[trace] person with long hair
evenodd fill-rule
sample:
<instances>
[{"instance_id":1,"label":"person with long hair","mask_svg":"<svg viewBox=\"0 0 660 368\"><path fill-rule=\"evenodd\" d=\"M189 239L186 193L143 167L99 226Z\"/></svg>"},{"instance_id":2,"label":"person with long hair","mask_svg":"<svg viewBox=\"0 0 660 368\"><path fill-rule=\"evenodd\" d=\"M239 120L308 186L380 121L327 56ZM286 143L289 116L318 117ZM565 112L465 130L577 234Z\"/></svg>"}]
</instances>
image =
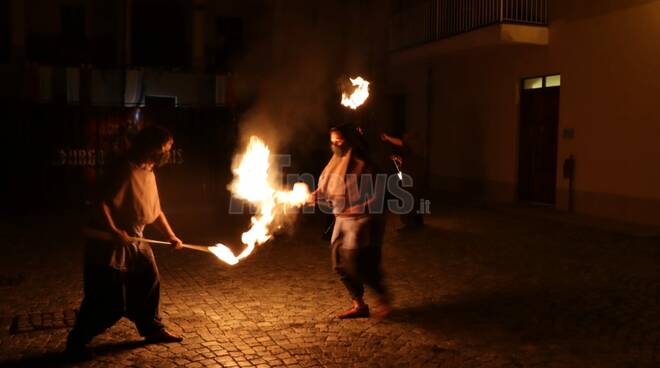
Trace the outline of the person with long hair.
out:
<instances>
[{"instance_id":1,"label":"person with long hair","mask_svg":"<svg viewBox=\"0 0 660 368\"><path fill-rule=\"evenodd\" d=\"M320 176L318 189L313 193L311 201L328 202L335 217L335 223L330 243L333 268L346 288L352 300L352 307L339 314L338 319L372 317L383 318L391 312L389 293L383 281L381 266L381 250L384 228L383 207L378 205L384 201L384 190L378 186L375 176L378 171L370 158L368 149L356 128L350 124L330 129L330 142L333 155ZM372 312L364 300L365 285L369 287L378 295L378 307Z\"/></svg>"}]
</instances>

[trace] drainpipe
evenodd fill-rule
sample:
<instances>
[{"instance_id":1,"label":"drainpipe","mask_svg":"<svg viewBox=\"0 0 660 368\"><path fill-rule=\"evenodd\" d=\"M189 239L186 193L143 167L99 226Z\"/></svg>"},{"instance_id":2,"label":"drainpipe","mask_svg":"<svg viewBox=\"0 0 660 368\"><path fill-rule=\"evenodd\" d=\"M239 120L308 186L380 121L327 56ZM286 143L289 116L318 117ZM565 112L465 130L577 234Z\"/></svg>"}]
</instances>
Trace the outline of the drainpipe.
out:
<instances>
[{"instance_id":1,"label":"drainpipe","mask_svg":"<svg viewBox=\"0 0 660 368\"><path fill-rule=\"evenodd\" d=\"M568 158L564 160L563 167L563 174L564 178L569 180L568 199L568 208L569 212L573 213L575 209L574 210L575 190L574 186L575 172L575 157L572 153Z\"/></svg>"}]
</instances>

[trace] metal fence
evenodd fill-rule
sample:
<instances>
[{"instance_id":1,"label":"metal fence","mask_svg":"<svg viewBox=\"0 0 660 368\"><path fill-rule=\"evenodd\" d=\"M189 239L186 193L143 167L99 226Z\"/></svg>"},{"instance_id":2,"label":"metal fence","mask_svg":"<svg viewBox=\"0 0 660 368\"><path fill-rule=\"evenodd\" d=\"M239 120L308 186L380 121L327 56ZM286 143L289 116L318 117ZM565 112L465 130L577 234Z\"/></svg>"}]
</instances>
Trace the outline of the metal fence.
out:
<instances>
[{"instance_id":1,"label":"metal fence","mask_svg":"<svg viewBox=\"0 0 660 368\"><path fill-rule=\"evenodd\" d=\"M418 5L394 15L390 25L390 49L396 50L431 42L493 24L506 23L538 25L542 26L547 25L548 17L547 5L548 0L432 0Z\"/></svg>"}]
</instances>

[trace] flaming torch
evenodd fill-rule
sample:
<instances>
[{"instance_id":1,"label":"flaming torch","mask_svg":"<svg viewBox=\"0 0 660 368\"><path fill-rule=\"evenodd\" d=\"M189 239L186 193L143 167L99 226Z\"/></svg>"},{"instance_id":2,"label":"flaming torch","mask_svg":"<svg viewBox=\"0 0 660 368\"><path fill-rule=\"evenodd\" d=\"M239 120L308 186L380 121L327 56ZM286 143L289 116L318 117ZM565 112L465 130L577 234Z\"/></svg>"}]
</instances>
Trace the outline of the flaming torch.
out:
<instances>
[{"instance_id":1,"label":"flaming torch","mask_svg":"<svg viewBox=\"0 0 660 368\"><path fill-rule=\"evenodd\" d=\"M307 185L303 183L296 183L291 191L278 190L271 184L272 178L269 170L270 162L270 152L267 146L258 137L252 136L248 146L238 166L234 171L235 178L230 187L231 192L238 198L246 201L255 206L257 212L251 219L252 227L242 234L241 241L247 247L236 257L239 261L250 255L256 246L264 243L271 239L269 227L275 219L277 209L281 209L283 205L290 206L303 206L310 194Z\"/></svg>"},{"instance_id":2,"label":"flaming torch","mask_svg":"<svg viewBox=\"0 0 660 368\"><path fill-rule=\"evenodd\" d=\"M234 170L234 179L230 186L230 190L237 198L242 199L255 206L257 212L251 219L251 228L242 234L241 240L245 247L243 251L237 256L227 247L219 243L207 250L227 264L234 265L251 254L255 248L271 239L270 226L276 218L276 211L284 206L302 206L307 200L310 194L308 187L303 183L296 183L290 191L276 189L272 182L272 176L270 170L270 151L266 144L256 136L252 136L246 150L243 154L239 164Z\"/></svg>"},{"instance_id":3,"label":"flaming torch","mask_svg":"<svg viewBox=\"0 0 660 368\"><path fill-rule=\"evenodd\" d=\"M226 246L219 243L214 246L208 247L199 245L183 244L183 248L212 253L220 260L230 265L234 265L251 254L257 245L267 242L272 237L269 227L276 217L276 211L284 206L301 206L306 203L310 193L306 183L296 183L290 191L276 189L272 184L272 177L269 170L270 164L270 150L258 137L252 136L239 164L233 171L235 176L230 188L231 192L237 197L246 201L256 207L258 213L251 218L252 225L249 230L243 233L241 239L246 248L237 256ZM96 238L111 240L112 236L108 233L91 229L85 229L86 235ZM141 238L133 238L130 240L162 245L171 245L170 242Z\"/></svg>"},{"instance_id":4,"label":"flaming torch","mask_svg":"<svg viewBox=\"0 0 660 368\"><path fill-rule=\"evenodd\" d=\"M195 250L205 252L209 252L215 255L217 258L230 265L234 265L238 263L239 260L235 257L233 253L229 248L222 244L219 243L214 246L210 247L200 245L182 244L183 248ZM172 245L168 242L155 240L143 238L132 237L131 240L144 242L152 244L165 245Z\"/></svg>"},{"instance_id":5,"label":"flaming torch","mask_svg":"<svg viewBox=\"0 0 660 368\"><path fill-rule=\"evenodd\" d=\"M200 245L182 244L183 248L210 253L214 254L217 258L230 265L234 265L238 263L238 259L234 255L229 248L222 244L217 243L215 246L209 247ZM114 239L111 233L102 230L98 230L90 228L84 228L84 233L87 237L109 241ZM130 237L131 241L148 243L158 245L172 245L171 242L150 239L138 237Z\"/></svg>"},{"instance_id":6,"label":"flaming torch","mask_svg":"<svg viewBox=\"0 0 660 368\"><path fill-rule=\"evenodd\" d=\"M342 95L341 104L354 110L360 106L368 99L369 95L369 82L358 76L356 79L349 78L351 83L353 87L353 91L351 93L343 92Z\"/></svg>"}]
</instances>

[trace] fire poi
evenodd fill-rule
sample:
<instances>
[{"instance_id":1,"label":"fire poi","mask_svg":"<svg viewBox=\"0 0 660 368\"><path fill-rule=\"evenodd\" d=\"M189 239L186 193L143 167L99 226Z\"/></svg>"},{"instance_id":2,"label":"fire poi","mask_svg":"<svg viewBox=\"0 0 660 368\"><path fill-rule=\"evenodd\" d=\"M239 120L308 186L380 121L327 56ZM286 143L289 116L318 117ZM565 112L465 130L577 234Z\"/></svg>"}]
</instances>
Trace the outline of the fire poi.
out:
<instances>
[{"instance_id":1,"label":"fire poi","mask_svg":"<svg viewBox=\"0 0 660 368\"><path fill-rule=\"evenodd\" d=\"M366 101L369 96L369 82L358 76L356 79L349 78L351 83L354 88L350 94L345 91L342 94L341 104L354 110L360 106Z\"/></svg>"},{"instance_id":2,"label":"fire poi","mask_svg":"<svg viewBox=\"0 0 660 368\"><path fill-rule=\"evenodd\" d=\"M351 93L345 92L347 91L342 92L341 104L346 107L355 110L362 105L368 99L369 95L369 86L370 82L359 76L355 78L349 78L351 85L354 87ZM395 166L399 180L403 180L403 174L396 160L392 160Z\"/></svg>"}]
</instances>

